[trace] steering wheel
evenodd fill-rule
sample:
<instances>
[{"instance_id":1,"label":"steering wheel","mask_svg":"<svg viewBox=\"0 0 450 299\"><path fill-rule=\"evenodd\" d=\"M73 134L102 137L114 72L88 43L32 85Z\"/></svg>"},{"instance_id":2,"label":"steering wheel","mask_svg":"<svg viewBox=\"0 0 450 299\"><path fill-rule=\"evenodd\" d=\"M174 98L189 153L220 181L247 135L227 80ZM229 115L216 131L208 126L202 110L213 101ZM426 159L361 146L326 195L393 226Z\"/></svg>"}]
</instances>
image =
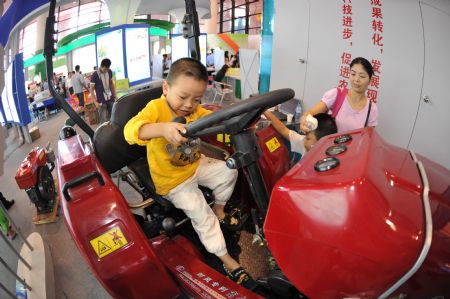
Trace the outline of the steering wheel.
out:
<instances>
[{"instance_id":1,"label":"steering wheel","mask_svg":"<svg viewBox=\"0 0 450 299\"><path fill-rule=\"evenodd\" d=\"M182 134L186 137L199 137L201 136L222 133L234 134L243 130L255 121L267 109L289 100L293 98L295 94L293 90L287 88L272 91L264 94L252 97L229 106L223 109L208 115L186 125L186 133Z\"/></svg>"}]
</instances>

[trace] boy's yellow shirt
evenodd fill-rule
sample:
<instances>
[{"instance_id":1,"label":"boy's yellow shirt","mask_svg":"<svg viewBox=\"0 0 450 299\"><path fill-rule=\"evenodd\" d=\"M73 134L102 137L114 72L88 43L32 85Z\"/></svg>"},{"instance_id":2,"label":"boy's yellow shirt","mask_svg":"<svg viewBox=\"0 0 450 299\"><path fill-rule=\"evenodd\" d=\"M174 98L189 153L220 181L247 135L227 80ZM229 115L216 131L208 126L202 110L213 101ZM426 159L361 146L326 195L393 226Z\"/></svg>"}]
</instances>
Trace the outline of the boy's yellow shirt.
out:
<instances>
[{"instance_id":1,"label":"boy's yellow shirt","mask_svg":"<svg viewBox=\"0 0 450 299\"><path fill-rule=\"evenodd\" d=\"M176 166L171 163L171 158L165 147L169 142L163 137L154 138L147 140L143 140L138 137L139 130L144 124L151 123L171 122L176 116L169 107L164 96L161 96L161 98L150 101L144 109L131 119L127 123L124 128L124 134L126 141L130 144L146 145L147 149L147 157L150 169L150 173L158 194L163 195L167 194L174 188L192 176L195 172L199 164L199 160L184 166ZM191 114L185 117L188 124L212 112L198 105L195 111Z\"/></svg>"}]
</instances>

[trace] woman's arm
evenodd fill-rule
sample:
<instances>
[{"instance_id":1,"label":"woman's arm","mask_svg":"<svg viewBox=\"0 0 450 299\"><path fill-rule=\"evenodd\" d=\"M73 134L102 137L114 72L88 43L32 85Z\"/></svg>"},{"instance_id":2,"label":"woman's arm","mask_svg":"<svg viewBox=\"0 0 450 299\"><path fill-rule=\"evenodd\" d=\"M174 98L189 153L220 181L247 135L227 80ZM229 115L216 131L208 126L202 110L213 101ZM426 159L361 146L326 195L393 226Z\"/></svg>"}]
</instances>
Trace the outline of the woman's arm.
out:
<instances>
[{"instance_id":1,"label":"woman's arm","mask_svg":"<svg viewBox=\"0 0 450 299\"><path fill-rule=\"evenodd\" d=\"M274 115L270 112L269 111L265 111L264 114L268 120L272 121L272 125L278 133L280 133L285 139L289 140L289 132L290 130Z\"/></svg>"}]
</instances>

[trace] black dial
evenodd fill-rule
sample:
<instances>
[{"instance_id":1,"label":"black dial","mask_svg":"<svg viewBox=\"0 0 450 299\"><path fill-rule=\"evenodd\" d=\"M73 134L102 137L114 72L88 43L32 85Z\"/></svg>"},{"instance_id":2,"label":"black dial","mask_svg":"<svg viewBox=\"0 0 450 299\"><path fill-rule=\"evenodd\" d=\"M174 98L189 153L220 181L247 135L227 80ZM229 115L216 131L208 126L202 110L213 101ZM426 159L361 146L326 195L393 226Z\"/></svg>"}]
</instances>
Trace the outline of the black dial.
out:
<instances>
[{"instance_id":1,"label":"black dial","mask_svg":"<svg viewBox=\"0 0 450 299\"><path fill-rule=\"evenodd\" d=\"M340 163L340 162L337 158L333 157L327 157L316 162L315 167L314 165L315 170L319 172L323 172L336 168Z\"/></svg>"},{"instance_id":2,"label":"black dial","mask_svg":"<svg viewBox=\"0 0 450 299\"><path fill-rule=\"evenodd\" d=\"M352 136L347 134L346 135L342 135L335 138L334 143L336 144L340 144L350 142L348 141L352 140Z\"/></svg>"},{"instance_id":3,"label":"black dial","mask_svg":"<svg viewBox=\"0 0 450 299\"><path fill-rule=\"evenodd\" d=\"M328 148L327 147L326 153L327 155L332 156L338 155L346 151L347 149L347 147L345 145L341 144L337 145L331 146Z\"/></svg>"}]
</instances>

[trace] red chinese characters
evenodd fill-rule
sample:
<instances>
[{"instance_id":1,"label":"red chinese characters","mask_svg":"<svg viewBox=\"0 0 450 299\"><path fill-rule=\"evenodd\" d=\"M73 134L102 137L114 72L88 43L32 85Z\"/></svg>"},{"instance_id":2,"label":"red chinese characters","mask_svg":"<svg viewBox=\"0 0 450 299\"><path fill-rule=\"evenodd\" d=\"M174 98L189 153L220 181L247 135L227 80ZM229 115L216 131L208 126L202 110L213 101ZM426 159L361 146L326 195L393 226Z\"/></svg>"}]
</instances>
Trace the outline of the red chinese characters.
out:
<instances>
[{"instance_id":1,"label":"red chinese characters","mask_svg":"<svg viewBox=\"0 0 450 299\"><path fill-rule=\"evenodd\" d=\"M350 73L350 62L351 64L352 57L351 53L345 52L343 52L341 56L341 58L340 75L339 73L340 79L338 85L339 88L343 88L348 86L347 78L348 80Z\"/></svg>"},{"instance_id":2,"label":"red chinese characters","mask_svg":"<svg viewBox=\"0 0 450 299\"><path fill-rule=\"evenodd\" d=\"M372 28L373 32L372 37L372 42L375 46L379 47L381 53L383 53L383 21L382 4L381 0L371 0L371 8Z\"/></svg>"},{"instance_id":3,"label":"red chinese characters","mask_svg":"<svg viewBox=\"0 0 450 299\"><path fill-rule=\"evenodd\" d=\"M381 65L381 61L378 59L372 59L371 62L373 69L374 72L367 92L367 96L371 101L376 102L377 102L378 89L379 89L380 83Z\"/></svg>"},{"instance_id":4,"label":"red chinese characters","mask_svg":"<svg viewBox=\"0 0 450 299\"><path fill-rule=\"evenodd\" d=\"M373 46L377 47L382 55L383 49L384 44L383 37L384 30L383 19L382 4L382 0L371 0L371 23L372 35L371 39ZM374 73L373 74L368 91L367 92L367 97L374 102L377 102L378 90L380 86L381 64L380 59L372 59L371 63L372 63Z\"/></svg>"},{"instance_id":5,"label":"red chinese characters","mask_svg":"<svg viewBox=\"0 0 450 299\"><path fill-rule=\"evenodd\" d=\"M352 5L352 0L342 0L341 10L342 16L342 39L349 42L347 50L344 47L341 57L341 61L339 69L338 87L343 88L349 88L348 84L350 75L350 64L352 60L352 53L351 49L353 45L352 40L354 32L363 32L366 30L354 30L354 23L353 14L357 12ZM382 0L370 0L370 2L366 4L369 7L368 16L370 16L370 26L367 30L368 36L367 42L372 42L368 45L373 45L376 52L380 51L379 54L375 54L375 56L381 56L383 53L384 40L383 39L384 30L382 4ZM366 96L372 101L376 103L381 81L381 57L376 57L371 60L374 72L369 85ZM368 51L368 54L372 51ZM366 58L370 60L368 56Z\"/></svg>"},{"instance_id":6,"label":"red chinese characters","mask_svg":"<svg viewBox=\"0 0 450 299\"><path fill-rule=\"evenodd\" d=\"M352 37L353 33L352 26L353 28L353 17L352 19L353 12L353 8L351 2L351 0L343 0L342 11L343 16L342 19L342 23L343 27L342 36L343 39L348 40Z\"/></svg>"}]
</instances>

